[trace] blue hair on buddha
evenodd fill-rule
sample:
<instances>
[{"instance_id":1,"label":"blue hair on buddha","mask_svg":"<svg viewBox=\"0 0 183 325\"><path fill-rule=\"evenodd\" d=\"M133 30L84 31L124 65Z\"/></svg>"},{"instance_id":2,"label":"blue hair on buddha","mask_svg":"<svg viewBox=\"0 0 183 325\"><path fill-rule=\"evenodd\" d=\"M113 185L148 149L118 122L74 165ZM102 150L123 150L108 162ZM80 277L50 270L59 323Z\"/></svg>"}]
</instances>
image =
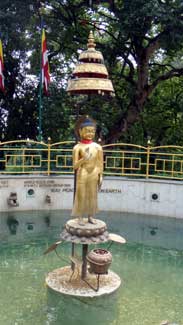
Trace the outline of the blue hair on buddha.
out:
<instances>
[{"instance_id":1,"label":"blue hair on buddha","mask_svg":"<svg viewBox=\"0 0 183 325\"><path fill-rule=\"evenodd\" d=\"M82 121L84 122L80 124L80 128L83 128L89 126L95 127L95 123L91 120L89 119L85 119L85 121Z\"/></svg>"},{"instance_id":2,"label":"blue hair on buddha","mask_svg":"<svg viewBox=\"0 0 183 325\"><path fill-rule=\"evenodd\" d=\"M91 118L87 115L83 116L81 116L77 121L75 127L75 133L77 138L78 138L79 140L80 136L79 130L85 127L94 127L96 130L96 121Z\"/></svg>"}]
</instances>

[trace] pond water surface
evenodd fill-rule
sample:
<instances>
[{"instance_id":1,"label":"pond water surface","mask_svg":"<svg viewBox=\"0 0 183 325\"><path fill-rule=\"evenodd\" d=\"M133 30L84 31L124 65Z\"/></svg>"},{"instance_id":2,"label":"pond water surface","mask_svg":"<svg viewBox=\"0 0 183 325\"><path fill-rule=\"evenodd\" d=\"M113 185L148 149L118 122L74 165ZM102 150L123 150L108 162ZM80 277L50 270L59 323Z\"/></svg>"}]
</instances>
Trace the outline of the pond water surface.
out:
<instances>
[{"instance_id":1,"label":"pond water surface","mask_svg":"<svg viewBox=\"0 0 183 325\"><path fill-rule=\"evenodd\" d=\"M53 252L47 255L42 254L52 242L54 242L60 230L59 226L52 231L28 234L16 241L11 239L16 237L16 234L9 234L9 240L3 242L0 247L0 324L5 325L45 325L51 324L86 325L110 325L160 325L164 319L172 323L182 325L183 321L183 251L170 248L165 248L149 245L142 243L128 243L124 245L113 244L110 249L113 255L112 270L116 272L122 279L122 285L117 293L115 297L100 298L99 302L94 300L84 301L77 299L63 298L53 293L49 292L45 285L45 277L48 272L59 267L67 264ZM65 243L56 249L61 257L66 259L70 252L70 245ZM175 232L169 233L169 241L175 243ZM39 216L45 220L46 215L43 213ZM113 219L114 228L112 231L116 230L115 219Z\"/></svg>"}]
</instances>

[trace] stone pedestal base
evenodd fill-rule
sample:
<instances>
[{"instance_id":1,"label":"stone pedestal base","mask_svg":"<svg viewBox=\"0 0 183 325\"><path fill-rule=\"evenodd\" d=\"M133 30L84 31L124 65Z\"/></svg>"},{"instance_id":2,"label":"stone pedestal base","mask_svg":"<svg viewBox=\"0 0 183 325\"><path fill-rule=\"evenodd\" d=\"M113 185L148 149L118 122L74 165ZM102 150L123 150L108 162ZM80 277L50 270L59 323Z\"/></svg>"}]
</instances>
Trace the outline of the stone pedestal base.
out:
<instances>
[{"instance_id":1,"label":"stone pedestal base","mask_svg":"<svg viewBox=\"0 0 183 325\"><path fill-rule=\"evenodd\" d=\"M81 280L81 276L80 276L79 272L75 271L74 275L69 265L58 269L56 269L51 272L49 272L46 278L46 283L49 288L56 292L61 294L79 297L87 297L85 298L99 297L104 295L108 295L114 292L119 288L121 284L121 280L119 276L114 272L110 271L105 275L101 275L99 279L99 289L96 293L85 281ZM96 288L97 286L97 276L94 274L87 273L86 281L93 287Z\"/></svg>"},{"instance_id":2,"label":"stone pedestal base","mask_svg":"<svg viewBox=\"0 0 183 325\"><path fill-rule=\"evenodd\" d=\"M67 221L67 222L65 226L65 230L60 234L61 240L67 241L70 242L77 244L95 244L107 242L109 240L109 236L105 222L102 221L97 219L94 219L95 223L93 224L89 223L86 218L83 218L83 225L80 225L77 218Z\"/></svg>"}]
</instances>

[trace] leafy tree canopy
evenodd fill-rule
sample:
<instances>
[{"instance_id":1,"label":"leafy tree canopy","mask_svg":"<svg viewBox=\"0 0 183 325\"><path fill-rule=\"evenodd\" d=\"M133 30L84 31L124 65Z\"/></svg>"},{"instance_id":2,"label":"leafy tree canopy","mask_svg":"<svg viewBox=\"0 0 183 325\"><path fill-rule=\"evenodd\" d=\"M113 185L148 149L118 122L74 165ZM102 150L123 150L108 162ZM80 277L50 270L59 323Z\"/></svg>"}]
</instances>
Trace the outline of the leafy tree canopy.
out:
<instances>
[{"instance_id":1,"label":"leafy tree canopy","mask_svg":"<svg viewBox=\"0 0 183 325\"><path fill-rule=\"evenodd\" d=\"M182 108L183 44L183 5L182 0L114 0L107 1L61 0L38 1L29 0L25 3L20 0L2 0L0 6L0 23L4 47L5 65L5 81L6 93L1 95L1 120L0 127L5 139L21 137L35 138L37 134L38 90L40 67L40 14L43 17L47 34L47 48L48 46L52 81L50 88L50 97L44 99L43 129L44 138L51 136L56 141L73 136L72 131L75 117L79 113L87 112L97 119L99 127L98 134L105 142L124 141L144 143L149 135L155 143L181 143ZM65 91L67 81L77 60L78 53L86 47L88 34L90 29L94 30L97 48L102 51L109 74L113 82L116 95L115 99L109 100L105 98L95 97L78 104L78 99L68 97Z\"/></svg>"}]
</instances>

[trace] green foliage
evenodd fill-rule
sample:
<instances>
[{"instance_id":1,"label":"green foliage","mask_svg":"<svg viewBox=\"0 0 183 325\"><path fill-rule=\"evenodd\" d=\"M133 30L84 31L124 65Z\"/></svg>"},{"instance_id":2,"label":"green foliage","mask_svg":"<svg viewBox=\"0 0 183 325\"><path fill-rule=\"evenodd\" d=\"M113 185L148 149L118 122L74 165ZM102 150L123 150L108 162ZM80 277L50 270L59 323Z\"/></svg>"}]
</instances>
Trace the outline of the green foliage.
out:
<instances>
[{"instance_id":1,"label":"green foliage","mask_svg":"<svg viewBox=\"0 0 183 325\"><path fill-rule=\"evenodd\" d=\"M158 86L146 106L142 115L143 125L145 134L149 135L152 139L152 144L160 145L173 144L179 145L183 145L183 127L182 129L183 121L183 94L182 90L183 84L183 78L174 78L163 83Z\"/></svg>"},{"instance_id":2,"label":"green foliage","mask_svg":"<svg viewBox=\"0 0 183 325\"><path fill-rule=\"evenodd\" d=\"M45 97L43 100L43 105L44 109L43 114L43 138L46 140L49 136L53 142L68 140L74 140L73 121L74 123L73 116L73 107L71 101L68 97L63 89L57 89L56 85L52 85L50 90L53 97Z\"/></svg>"},{"instance_id":3,"label":"green foliage","mask_svg":"<svg viewBox=\"0 0 183 325\"><path fill-rule=\"evenodd\" d=\"M80 114L89 112L98 122L98 132L97 136L102 138L104 142L127 141L142 144L147 144L147 138L151 136L154 144L182 144L182 97L181 93L183 68L182 58L183 52L183 26L182 13L183 7L182 0L134 0L92 1L89 7L89 1L79 0L55 0L43 1L29 0L25 2L20 0L2 0L0 4L0 22L4 52L6 94L0 94L0 129L1 139L36 138L38 134L38 92L40 68L40 11L43 17L47 36L52 84L50 88L50 96L43 99L43 138L51 137L53 142L65 139L73 139L75 118ZM68 97L65 91L68 79L78 58L78 52L86 48L88 34L90 29L94 30L97 47L103 54L110 78L113 82L116 95L115 99L110 100L102 97L95 97L80 99Z\"/></svg>"}]
</instances>

